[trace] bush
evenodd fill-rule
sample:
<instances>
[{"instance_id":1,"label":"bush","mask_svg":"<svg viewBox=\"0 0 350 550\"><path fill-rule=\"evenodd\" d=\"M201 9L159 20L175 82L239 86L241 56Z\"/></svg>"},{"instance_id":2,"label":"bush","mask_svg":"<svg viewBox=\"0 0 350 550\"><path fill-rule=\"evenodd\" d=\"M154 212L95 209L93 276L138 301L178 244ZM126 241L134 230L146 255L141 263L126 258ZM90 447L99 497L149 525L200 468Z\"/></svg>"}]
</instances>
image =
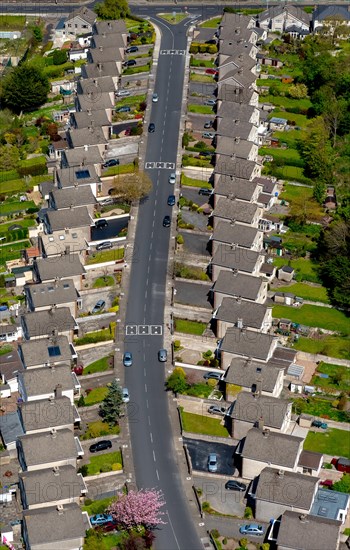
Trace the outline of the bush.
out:
<instances>
[{"instance_id":1,"label":"bush","mask_svg":"<svg viewBox=\"0 0 350 550\"><path fill-rule=\"evenodd\" d=\"M190 50L189 50L191 54L197 54L199 49L199 48L198 44L196 44L192 43L190 47ZM192 62L192 57L191 60Z\"/></svg>"},{"instance_id":2,"label":"bush","mask_svg":"<svg viewBox=\"0 0 350 550\"><path fill-rule=\"evenodd\" d=\"M100 473L106 473L111 471L111 467L110 464L106 463L107 464L102 464L100 468Z\"/></svg>"},{"instance_id":3,"label":"bush","mask_svg":"<svg viewBox=\"0 0 350 550\"><path fill-rule=\"evenodd\" d=\"M227 544L227 538L226 537L222 540L222 544L225 545Z\"/></svg>"},{"instance_id":4,"label":"bush","mask_svg":"<svg viewBox=\"0 0 350 550\"><path fill-rule=\"evenodd\" d=\"M245 519L252 519L253 517L253 512L251 507L247 506L245 509L244 516Z\"/></svg>"},{"instance_id":5,"label":"bush","mask_svg":"<svg viewBox=\"0 0 350 550\"><path fill-rule=\"evenodd\" d=\"M54 66L55 65L60 65L64 64L67 60L67 54L65 50L55 50L52 57Z\"/></svg>"},{"instance_id":6,"label":"bush","mask_svg":"<svg viewBox=\"0 0 350 550\"><path fill-rule=\"evenodd\" d=\"M211 532L211 534L214 539L218 539L220 536L220 534L218 530L217 529L213 529Z\"/></svg>"},{"instance_id":7,"label":"bush","mask_svg":"<svg viewBox=\"0 0 350 550\"><path fill-rule=\"evenodd\" d=\"M88 498L86 500L85 498L84 506L90 506L92 503L94 501Z\"/></svg>"},{"instance_id":8,"label":"bush","mask_svg":"<svg viewBox=\"0 0 350 550\"><path fill-rule=\"evenodd\" d=\"M86 477L88 474L88 465L84 464L86 465L83 465L79 468L78 473L81 473L83 477Z\"/></svg>"},{"instance_id":9,"label":"bush","mask_svg":"<svg viewBox=\"0 0 350 550\"><path fill-rule=\"evenodd\" d=\"M177 351L181 349L181 344L180 340L175 340L173 344L174 347L174 351Z\"/></svg>"},{"instance_id":10,"label":"bush","mask_svg":"<svg viewBox=\"0 0 350 550\"><path fill-rule=\"evenodd\" d=\"M81 407L85 406L85 399L83 395L81 395L79 399L77 405L79 406L77 407Z\"/></svg>"},{"instance_id":11,"label":"bush","mask_svg":"<svg viewBox=\"0 0 350 550\"><path fill-rule=\"evenodd\" d=\"M112 466L112 471L118 471L122 470L122 464L118 463L113 463Z\"/></svg>"},{"instance_id":12,"label":"bush","mask_svg":"<svg viewBox=\"0 0 350 550\"><path fill-rule=\"evenodd\" d=\"M247 538L241 538L239 541L239 543L241 548L245 549L247 548L248 540Z\"/></svg>"},{"instance_id":13,"label":"bush","mask_svg":"<svg viewBox=\"0 0 350 550\"><path fill-rule=\"evenodd\" d=\"M176 238L176 240L177 244L181 245L184 244L184 239L182 235L180 234L178 234Z\"/></svg>"}]
</instances>

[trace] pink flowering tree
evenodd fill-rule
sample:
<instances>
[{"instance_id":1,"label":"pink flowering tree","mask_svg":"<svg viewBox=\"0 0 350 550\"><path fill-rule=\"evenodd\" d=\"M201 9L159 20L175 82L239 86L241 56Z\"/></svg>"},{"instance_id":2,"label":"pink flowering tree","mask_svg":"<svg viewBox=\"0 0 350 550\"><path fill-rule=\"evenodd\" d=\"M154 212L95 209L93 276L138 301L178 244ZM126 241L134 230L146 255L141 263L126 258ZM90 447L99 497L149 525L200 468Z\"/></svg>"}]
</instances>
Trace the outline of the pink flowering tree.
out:
<instances>
[{"instance_id":1,"label":"pink flowering tree","mask_svg":"<svg viewBox=\"0 0 350 550\"><path fill-rule=\"evenodd\" d=\"M146 490L142 489L138 491L131 490L126 494L120 494L115 502L111 504L108 510L118 524L120 524L127 529L142 525L149 528L153 528L160 524L166 524L162 519L164 512L160 510L165 503L162 492L155 489Z\"/></svg>"}]
</instances>

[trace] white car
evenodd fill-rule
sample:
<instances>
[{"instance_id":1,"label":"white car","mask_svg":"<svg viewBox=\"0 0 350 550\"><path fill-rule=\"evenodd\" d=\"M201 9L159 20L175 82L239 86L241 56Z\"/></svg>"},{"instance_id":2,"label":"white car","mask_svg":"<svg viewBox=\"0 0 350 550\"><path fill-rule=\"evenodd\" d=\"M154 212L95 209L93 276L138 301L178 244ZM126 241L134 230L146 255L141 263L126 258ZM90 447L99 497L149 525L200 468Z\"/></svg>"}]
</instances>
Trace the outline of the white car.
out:
<instances>
[{"instance_id":1,"label":"white car","mask_svg":"<svg viewBox=\"0 0 350 550\"><path fill-rule=\"evenodd\" d=\"M129 403L130 400L129 391L127 388L123 388L122 391L122 401L125 403Z\"/></svg>"},{"instance_id":2,"label":"white car","mask_svg":"<svg viewBox=\"0 0 350 550\"><path fill-rule=\"evenodd\" d=\"M168 182L171 184L175 184L176 182L176 174L177 173L173 172L169 175Z\"/></svg>"},{"instance_id":3,"label":"white car","mask_svg":"<svg viewBox=\"0 0 350 550\"><path fill-rule=\"evenodd\" d=\"M130 95L130 91L121 89L114 93L118 97L125 97Z\"/></svg>"},{"instance_id":4,"label":"white car","mask_svg":"<svg viewBox=\"0 0 350 550\"><path fill-rule=\"evenodd\" d=\"M158 100L159 98L157 93L153 93L152 97L152 101L153 103L158 102Z\"/></svg>"}]
</instances>

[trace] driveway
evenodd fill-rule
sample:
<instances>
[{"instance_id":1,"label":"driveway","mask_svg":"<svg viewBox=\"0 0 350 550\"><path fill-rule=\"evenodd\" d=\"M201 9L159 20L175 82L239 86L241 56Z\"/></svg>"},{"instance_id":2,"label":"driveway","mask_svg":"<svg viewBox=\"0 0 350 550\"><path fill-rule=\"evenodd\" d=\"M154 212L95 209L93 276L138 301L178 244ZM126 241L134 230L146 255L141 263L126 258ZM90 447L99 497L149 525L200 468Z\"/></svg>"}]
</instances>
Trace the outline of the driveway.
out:
<instances>
[{"instance_id":1,"label":"driveway","mask_svg":"<svg viewBox=\"0 0 350 550\"><path fill-rule=\"evenodd\" d=\"M242 520L234 518L226 518L207 514L205 520L205 524L208 531L215 529L219 531L220 535L225 537L232 538L239 540L243 537L256 544L261 544L265 538L267 530L269 526L267 523L261 522L257 522L254 520ZM248 536L240 534L239 527L250 523L258 523L264 527L264 535L259 537Z\"/></svg>"},{"instance_id":2,"label":"driveway","mask_svg":"<svg viewBox=\"0 0 350 550\"><path fill-rule=\"evenodd\" d=\"M106 312L111 306L112 302L116 295L116 290L112 287L108 287L108 289L92 289L88 292L82 296L82 310L79 311L82 313L86 313L92 310L98 300L105 300L106 304L103 312ZM99 330L97 327L95 330Z\"/></svg>"},{"instance_id":3,"label":"driveway","mask_svg":"<svg viewBox=\"0 0 350 550\"><path fill-rule=\"evenodd\" d=\"M181 195L187 199L187 200L191 200L200 207L206 204L208 204L210 197L208 196L203 195L199 194L199 189L201 188L194 187L190 187L182 186L181 189Z\"/></svg>"},{"instance_id":4,"label":"driveway","mask_svg":"<svg viewBox=\"0 0 350 550\"><path fill-rule=\"evenodd\" d=\"M129 219L127 216L123 218L119 219L108 220L108 224L105 228L101 228L91 227L91 241L102 241L107 240L111 238L116 238L122 229L127 228Z\"/></svg>"},{"instance_id":5,"label":"driveway","mask_svg":"<svg viewBox=\"0 0 350 550\"><path fill-rule=\"evenodd\" d=\"M180 304L187 305L204 308L211 310L212 306L208 300L208 295L210 291L212 285L211 283L207 284L202 281L200 284L182 281L175 281L175 288L176 292L175 297L175 302Z\"/></svg>"},{"instance_id":6,"label":"driveway","mask_svg":"<svg viewBox=\"0 0 350 550\"><path fill-rule=\"evenodd\" d=\"M202 96L210 98L214 98L215 92L217 87L217 83L210 83L200 82L190 81L189 86L189 95L194 94L192 93L199 94Z\"/></svg>"},{"instance_id":7,"label":"driveway","mask_svg":"<svg viewBox=\"0 0 350 550\"><path fill-rule=\"evenodd\" d=\"M182 219L185 223L189 224L193 224L195 229L199 229L199 230L207 232L209 239L209 230L207 229L208 221L208 216L202 213L192 212L194 211L186 210L184 207L181 211L182 215Z\"/></svg>"},{"instance_id":8,"label":"driveway","mask_svg":"<svg viewBox=\"0 0 350 550\"><path fill-rule=\"evenodd\" d=\"M184 239L183 247L185 252L191 254L208 257L208 262L211 256L207 249L208 247L208 234L201 234L185 231L179 231L179 235L180 233Z\"/></svg>"},{"instance_id":9,"label":"driveway","mask_svg":"<svg viewBox=\"0 0 350 550\"><path fill-rule=\"evenodd\" d=\"M244 516L244 511L246 506L245 493L243 492L226 490L225 487L226 479L211 478L209 474L207 477L203 476L195 476L194 474L193 479L194 486L202 490L201 502L208 501L211 507L218 512L235 516L242 517Z\"/></svg>"},{"instance_id":10,"label":"driveway","mask_svg":"<svg viewBox=\"0 0 350 550\"><path fill-rule=\"evenodd\" d=\"M217 474L227 476L231 476L233 472L233 456L236 446L233 444L225 444L200 440L195 440L187 438L183 438L183 443L187 445L187 448L191 458L193 471L208 472L208 454L213 453L217 454L218 467Z\"/></svg>"},{"instance_id":11,"label":"driveway","mask_svg":"<svg viewBox=\"0 0 350 550\"><path fill-rule=\"evenodd\" d=\"M187 113L187 117L188 121L187 124L188 129L192 129L194 131L202 131L200 132L209 131L213 131L210 129L205 129L204 126L205 122L210 121L216 122L215 121L215 114L213 113L212 115L208 114L202 115L204 114L191 113ZM191 101L192 103L192 99L191 97Z\"/></svg>"}]
</instances>

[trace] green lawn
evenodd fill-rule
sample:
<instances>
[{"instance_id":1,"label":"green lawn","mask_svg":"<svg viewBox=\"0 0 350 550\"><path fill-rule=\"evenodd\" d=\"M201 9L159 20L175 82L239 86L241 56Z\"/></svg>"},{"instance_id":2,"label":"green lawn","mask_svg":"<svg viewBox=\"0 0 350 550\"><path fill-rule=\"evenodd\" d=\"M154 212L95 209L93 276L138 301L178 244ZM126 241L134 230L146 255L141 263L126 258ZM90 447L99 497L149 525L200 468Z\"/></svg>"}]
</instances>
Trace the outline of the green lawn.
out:
<instances>
[{"instance_id":1,"label":"green lawn","mask_svg":"<svg viewBox=\"0 0 350 550\"><path fill-rule=\"evenodd\" d=\"M86 374L90 374L98 372L103 372L109 369L113 368L113 357L111 356L106 356L102 358L95 361L84 368L84 375Z\"/></svg>"},{"instance_id":2,"label":"green lawn","mask_svg":"<svg viewBox=\"0 0 350 550\"><path fill-rule=\"evenodd\" d=\"M272 134L273 139L274 138L278 138L281 143L286 143L288 147L292 148L296 148L297 146L298 141L302 139L303 137L303 132L299 130L290 130L287 132L281 132L277 131Z\"/></svg>"},{"instance_id":3,"label":"green lawn","mask_svg":"<svg viewBox=\"0 0 350 550\"><path fill-rule=\"evenodd\" d=\"M141 73L145 73L143 72L149 73L150 69L150 67L147 63L146 65L142 65L138 66L130 67L126 69L124 69L123 74L124 75L129 75Z\"/></svg>"},{"instance_id":4,"label":"green lawn","mask_svg":"<svg viewBox=\"0 0 350 550\"><path fill-rule=\"evenodd\" d=\"M335 406L332 405L332 401L323 398L317 397L309 397L307 400L302 398L297 398L293 399L293 409L294 413L298 414L303 413L316 416L322 418L326 419L330 419L339 422L350 422L350 414L347 412L338 410Z\"/></svg>"},{"instance_id":5,"label":"green lawn","mask_svg":"<svg viewBox=\"0 0 350 550\"><path fill-rule=\"evenodd\" d=\"M1 183L1 193L5 195L18 192L24 192L32 188L32 187L28 186L25 181L24 179L14 179L10 181L5 181Z\"/></svg>"},{"instance_id":6,"label":"green lawn","mask_svg":"<svg viewBox=\"0 0 350 550\"><path fill-rule=\"evenodd\" d=\"M339 365L334 365L329 363L321 362L318 366L316 371L310 383L324 389L325 391L330 390L343 391L350 392L350 369L345 366ZM321 373L322 374L327 374L330 378L323 378L317 375Z\"/></svg>"},{"instance_id":7,"label":"green lawn","mask_svg":"<svg viewBox=\"0 0 350 550\"><path fill-rule=\"evenodd\" d=\"M346 458L350 458L349 434L350 433L339 429L329 428L326 433L314 432L309 432L304 443L304 449L313 451L329 455L341 456Z\"/></svg>"},{"instance_id":8,"label":"green lawn","mask_svg":"<svg viewBox=\"0 0 350 550\"><path fill-rule=\"evenodd\" d=\"M298 308L282 305L277 305L273 307L272 313L274 318L288 318L293 322L312 327L339 332L346 335L350 335L350 319L343 312L332 308L325 308L321 306L305 304Z\"/></svg>"},{"instance_id":9,"label":"green lawn","mask_svg":"<svg viewBox=\"0 0 350 550\"><path fill-rule=\"evenodd\" d=\"M207 181L203 180L190 178L185 175L186 174L181 174L181 185L195 187L212 189L212 185Z\"/></svg>"},{"instance_id":10,"label":"green lawn","mask_svg":"<svg viewBox=\"0 0 350 550\"><path fill-rule=\"evenodd\" d=\"M119 97L115 107L118 108L125 105L130 106L134 106L146 101L146 94L141 94L143 95L130 96L119 99Z\"/></svg>"},{"instance_id":11,"label":"green lawn","mask_svg":"<svg viewBox=\"0 0 350 550\"><path fill-rule=\"evenodd\" d=\"M163 19L170 23L175 25L179 23L183 20L187 18L187 14L181 13L175 13L175 17L173 14L174 13L159 13L158 16Z\"/></svg>"},{"instance_id":12,"label":"green lawn","mask_svg":"<svg viewBox=\"0 0 350 550\"><path fill-rule=\"evenodd\" d=\"M22 30L26 23L26 16L18 15L7 15L1 14L0 17L0 28L2 31L13 30L18 30L18 31Z\"/></svg>"},{"instance_id":13,"label":"green lawn","mask_svg":"<svg viewBox=\"0 0 350 550\"><path fill-rule=\"evenodd\" d=\"M278 287L278 291L285 292L290 292L303 299L318 302L329 303L327 291L324 287L320 286L311 286L305 283L295 283L289 286Z\"/></svg>"},{"instance_id":14,"label":"green lawn","mask_svg":"<svg viewBox=\"0 0 350 550\"><path fill-rule=\"evenodd\" d=\"M190 79L191 81L202 82L213 82L213 78L211 76L203 74L198 74L193 72L192 71L190 75Z\"/></svg>"},{"instance_id":15,"label":"green lawn","mask_svg":"<svg viewBox=\"0 0 350 550\"><path fill-rule=\"evenodd\" d=\"M311 184L311 180L304 176L304 172L302 167L288 165L282 166L272 166L269 162L266 167L266 171L264 168L263 172L274 176L279 179L283 179L288 181L295 181L309 185Z\"/></svg>"},{"instance_id":16,"label":"green lawn","mask_svg":"<svg viewBox=\"0 0 350 550\"><path fill-rule=\"evenodd\" d=\"M10 244L0 246L0 264L5 265L6 261L10 261L21 257L21 250L30 247L30 240L26 240L21 242L14 242Z\"/></svg>"},{"instance_id":17,"label":"green lawn","mask_svg":"<svg viewBox=\"0 0 350 550\"><path fill-rule=\"evenodd\" d=\"M222 17L217 17L210 19L200 24L200 27L209 28L215 28L220 24Z\"/></svg>"},{"instance_id":18,"label":"green lawn","mask_svg":"<svg viewBox=\"0 0 350 550\"><path fill-rule=\"evenodd\" d=\"M306 98L302 99L295 99L287 97L270 95L262 95L260 98L260 102L265 103L271 103L277 107L281 107L286 109L285 116L282 118L288 118L294 121L294 113L291 113L287 110L291 109L298 108L302 110L306 110L310 108L312 104L310 99ZM260 85L267 85L266 82L275 82L270 80L263 80L259 79Z\"/></svg>"},{"instance_id":19,"label":"green lawn","mask_svg":"<svg viewBox=\"0 0 350 550\"><path fill-rule=\"evenodd\" d=\"M258 150L260 155L269 155L278 160L283 162L287 165L303 167L303 161L299 153L296 149L290 148L284 149L271 147L273 148L266 147L262 147Z\"/></svg>"},{"instance_id":20,"label":"green lawn","mask_svg":"<svg viewBox=\"0 0 350 550\"><path fill-rule=\"evenodd\" d=\"M223 437L229 437L229 434L226 428L220 424L220 419L195 414L186 412L181 408L180 409L181 417L184 431L201 434L208 435Z\"/></svg>"},{"instance_id":21,"label":"green lawn","mask_svg":"<svg viewBox=\"0 0 350 550\"><path fill-rule=\"evenodd\" d=\"M313 282L318 283L320 282L317 273L317 264L316 264L310 260L303 258L292 260L288 260L288 262L285 258L281 258L277 257L279 258L274 258L274 265L278 268L282 266L290 263L291 267L293 267L301 277L301 280Z\"/></svg>"},{"instance_id":22,"label":"green lawn","mask_svg":"<svg viewBox=\"0 0 350 550\"><path fill-rule=\"evenodd\" d=\"M190 67L195 67L210 68L214 68L214 56L212 60L196 59L192 54L190 62Z\"/></svg>"},{"instance_id":23,"label":"green lawn","mask_svg":"<svg viewBox=\"0 0 350 550\"><path fill-rule=\"evenodd\" d=\"M82 505L82 510L87 512L90 516L97 514L104 513L105 511L113 501L115 497L109 497L100 500L96 500L87 505L83 506Z\"/></svg>"},{"instance_id":24,"label":"green lawn","mask_svg":"<svg viewBox=\"0 0 350 550\"><path fill-rule=\"evenodd\" d=\"M114 435L118 435L120 432L120 427L117 425L110 427L108 423L103 422L102 419L94 422L88 423L86 431L81 438L83 440L87 440L92 439L103 436Z\"/></svg>"},{"instance_id":25,"label":"green lawn","mask_svg":"<svg viewBox=\"0 0 350 550\"><path fill-rule=\"evenodd\" d=\"M103 252L98 252L94 253L87 258L86 264L91 265L91 264L102 263L112 261L116 261L122 259L124 256L124 247L121 247L121 248L102 251Z\"/></svg>"},{"instance_id":26,"label":"green lawn","mask_svg":"<svg viewBox=\"0 0 350 550\"><path fill-rule=\"evenodd\" d=\"M85 398L85 406L89 406L102 402L108 392L108 388L106 387L99 387L91 390L87 396Z\"/></svg>"},{"instance_id":27,"label":"green lawn","mask_svg":"<svg viewBox=\"0 0 350 550\"><path fill-rule=\"evenodd\" d=\"M115 284L115 280L113 276L103 276L96 279L93 284L93 288L102 288L108 286L112 286Z\"/></svg>"},{"instance_id":28,"label":"green lawn","mask_svg":"<svg viewBox=\"0 0 350 550\"><path fill-rule=\"evenodd\" d=\"M108 168L108 169L103 171L102 177L107 177L122 174L131 173L135 171L135 165L132 163L128 163L130 164L125 164L112 167Z\"/></svg>"},{"instance_id":29,"label":"green lawn","mask_svg":"<svg viewBox=\"0 0 350 550\"><path fill-rule=\"evenodd\" d=\"M88 465L88 476L111 471L115 469L117 471L123 468L113 466L116 465L122 465L122 457L120 451L110 453L106 453L98 456L92 456Z\"/></svg>"},{"instance_id":30,"label":"green lawn","mask_svg":"<svg viewBox=\"0 0 350 550\"><path fill-rule=\"evenodd\" d=\"M174 318L175 331L189 334L198 335L202 335L206 327L206 323L199 322L176 318Z\"/></svg>"},{"instance_id":31,"label":"green lawn","mask_svg":"<svg viewBox=\"0 0 350 550\"><path fill-rule=\"evenodd\" d=\"M310 119L307 118L306 115L296 114L281 110L274 110L269 117L270 118L274 117L287 119L290 121L294 121L296 125L301 127L304 128L310 123Z\"/></svg>"},{"instance_id":32,"label":"green lawn","mask_svg":"<svg viewBox=\"0 0 350 550\"><path fill-rule=\"evenodd\" d=\"M211 106L205 105L189 104L188 107L188 112L203 114L213 115L213 109Z\"/></svg>"},{"instance_id":33,"label":"green lawn","mask_svg":"<svg viewBox=\"0 0 350 550\"><path fill-rule=\"evenodd\" d=\"M288 202L292 202L302 194L306 200L310 200L313 195L313 191L312 187L302 186L298 186L286 183L285 182L283 190L279 197L281 199L287 200Z\"/></svg>"},{"instance_id":34,"label":"green lawn","mask_svg":"<svg viewBox=\"0 0 350 550\"><path fill-rule=\"evenodd\" d=\"M35 208L36 206L34 202L32 201L9 201L7 202L2 202L0 212L0 216L7 216L11 214L20 213L25 211L30 208Z\"/></svg>"},{"instance_id":35,"label":"green lawn","mask_svg":"<svg viewBox=\"0 0 350 550\"><path fill-rule=\"evenodd\" d=\"M114 340L114 327L109 327L101 330L88 333L81 337L74 340L74 344L77 346L92 344L105 341ZM116 323L111 323L112 326Z\"/></svg>"},{"instance_id":36,"label":"green lawn","mask_svg":"<svg viewBox=\"0 0 350 550\"><path fill-rule=\"evenodd\" d=\"M350 360L350 337L330 336L323 336L317 339L313 339L304 337L300 337L298 341L292 345L293 347L298 350L313 354L319 354L331 357L342 359Z\"/></svg>"}]
</instances>

